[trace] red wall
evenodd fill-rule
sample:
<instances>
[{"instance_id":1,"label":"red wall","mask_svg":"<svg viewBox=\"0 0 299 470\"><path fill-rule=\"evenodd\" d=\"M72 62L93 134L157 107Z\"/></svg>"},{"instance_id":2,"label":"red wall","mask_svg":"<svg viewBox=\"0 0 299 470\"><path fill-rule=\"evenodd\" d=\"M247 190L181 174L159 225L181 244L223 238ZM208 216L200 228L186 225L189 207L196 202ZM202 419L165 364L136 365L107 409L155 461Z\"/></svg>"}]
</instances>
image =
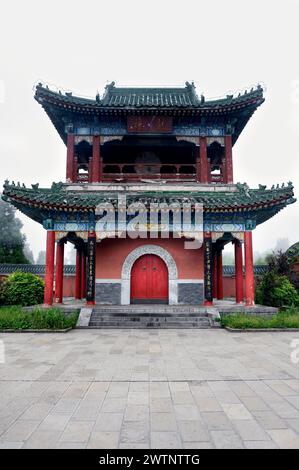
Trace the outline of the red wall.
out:
<instances>
[{"instance_id":1,"label":"red wall","mask_svg":"<svg viewBox=\"0 0 299 470\"><path fill-rule=\"evenodd\" d=\"M65 275L63 279L63 293L64 297L74 297L75 293L75 276ZM223 276L223 289L224 297L235 297L235 278L232 276ZM114 279L120 279L120 274L119 277L112 275L115 269L110 269L107 262L105 263L100 263L99 259L97 259L97 273L104 273L105 269L104 265L108 266L107 267L106 274L103 278ZM201 277L191 276L190 274L189 279L202 279ZM3 275L0 276L0 280L8 276ZM188 279L188 277L182 277L181 275L181 279ZM245 291L245 280L244 282L244 293ZM108 276L107 272L112 274ZM39 276L43 279L45 276ZM100 252L102 256L103 250ZM185 250L188 251L195 251L193 250Z\"/></svg>"},{"instance_id":2,"label":"red wall","mask_svg":"<svg viewBox=\"0 0 299 470\"><path fill-rule=\"evenodd\" d=\"M235 297L235 277L233 276L223 276L223 288L224 298L227 297ZM245 276L243 276L243 290L245 294Z\"/></svg>"},{"instance_id":3,"label":"red wall","mask_svg":"<svg viewBox=\"0 0 299 470\"><path fill-rule=\"evenodd\" d=\"M178 270L178 279L203 279L204 275L203 266L203 251L201 248L196 250L188 249L184 249L184 240L180 239L132 239L128 238L124 239L108 239L108 238L97 244L96 261L96 278L109 279L120 279L122 267L125 259L130 252L136 248L148 244L158 245L168 251L173 257L176 263Z\"/></svg>"}]
</instances>

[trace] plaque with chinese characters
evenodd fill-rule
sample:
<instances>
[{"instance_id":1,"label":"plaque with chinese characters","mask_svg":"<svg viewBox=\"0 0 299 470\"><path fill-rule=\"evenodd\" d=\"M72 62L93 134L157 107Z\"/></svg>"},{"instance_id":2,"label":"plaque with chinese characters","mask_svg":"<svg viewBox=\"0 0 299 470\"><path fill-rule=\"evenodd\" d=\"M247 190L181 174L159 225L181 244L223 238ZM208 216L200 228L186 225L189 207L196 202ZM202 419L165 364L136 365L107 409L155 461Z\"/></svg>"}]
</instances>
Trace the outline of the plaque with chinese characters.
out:
<instances>
[{"instance_id":1,"label":"plaque with chinese characters","mask_svg":"<svg viewBox=\"0 0 299 470\"><path fill-rule=\"evenodd\" d=\"M168 116L127 116L127 128L128 132L137 133L168 133L172 132L172 117Z\"/></svg>"}]
</instances>

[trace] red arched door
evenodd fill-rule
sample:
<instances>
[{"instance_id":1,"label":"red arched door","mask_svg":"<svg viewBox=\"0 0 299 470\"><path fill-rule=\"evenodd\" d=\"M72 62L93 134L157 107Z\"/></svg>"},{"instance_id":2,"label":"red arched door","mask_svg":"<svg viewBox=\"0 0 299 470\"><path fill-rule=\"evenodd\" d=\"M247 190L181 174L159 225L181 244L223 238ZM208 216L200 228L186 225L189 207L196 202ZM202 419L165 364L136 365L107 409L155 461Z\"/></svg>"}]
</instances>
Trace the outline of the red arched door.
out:
<instances>
[{"instance_id":1,"label":"red arched door","mask_svg":"<svg viewBox=\"0 0 299 470\"><path fill-rule=\"evenodd\" d=\"M149 255L144 255L137 259L132 268L131 275L131 303L168 303L168 270L166 265L162 259L156 255L148 254Z\"/></svg>"}]
</instances>

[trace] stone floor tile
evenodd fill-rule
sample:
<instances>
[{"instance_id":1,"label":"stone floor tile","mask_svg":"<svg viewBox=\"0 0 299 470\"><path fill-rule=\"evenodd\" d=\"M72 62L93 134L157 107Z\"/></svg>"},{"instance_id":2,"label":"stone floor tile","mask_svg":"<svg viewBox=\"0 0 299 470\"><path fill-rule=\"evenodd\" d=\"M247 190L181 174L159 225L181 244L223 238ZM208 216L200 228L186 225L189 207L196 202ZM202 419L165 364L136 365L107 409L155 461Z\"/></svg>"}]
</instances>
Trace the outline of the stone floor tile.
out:
<instances>
[{"instance_id":1,"label":"stone floor tile","mask_svg":"<svg viewBox=\"0 0 299 470\"><path fill-rule=\"evenodd\" d=\"M273 429L268 431L269 434L273 441L277 444L279 448L284 449L299 449L299 435L294 432L293 430L289 429Z\"/></svg>"},{"instance_id":2,"label":"stone floor tile","mask_svg":"<svg viewBox=\"0 0 299 470\"><path fill-rule=\"evenodd\" d=\"M214 444L217 449L240 449L244 447L242 441L238 435L238 434L233 431L225 430L212 430L211 432L211 436Z\"/></svg>"},{"instance_id":3,"label":"stone floor tile","mask_svg":"<svg viewBox=\"0 0 299 470\"><path fill-rule=\"evenodd\" d=\"M188 404L184 405L174 405L174 411L178 420L198 420L199 418L199 413L198 409L195 405L191 405Z\"/></svg>"},{"instance_id":4,"label":"stone floor tile","mask_svg":"<svg viewBox=\"0 0 299 470\"><path fill-rule=\"evenodd\" d=\"M169 412L173 411L173 403L171 399L162 397L163 398L153 397L150 400L150 408L151 412Z\"/></svg>"},{"instance_id":5,"label":"stone floor tile","mask_svg":"<svg viewBox=\"0 0 299 470\"><path fill-rule=\"evenodd\" d=\"M286 422L288 426L288 427L292 428L299 436L299 419L287 419Z\"/></svg>"},{"instance_id":6,"label":"stone floor tile","mask_svg":"<svg viewBox=\"0 0 299 470\"><path fill-rule=\"evenodd\" d=\"M84 421L72 420L74 421L69 421L64 430L61 436L60 440L68 442L87 442L94 425L94 423L90 421Z\"/></svg>"},{"instance_id":7,"label":"stone floor tile","mask_svg":"<svg viewBox=\"0 0 299 470\"><path fill-rule=\"evenodd\" d=\"M201 422L197 421L183 420L179 420L178 422L178 426L182 441L186 441L190 442L195 441L208 441L209 439L209 435L207 429Z\"/></svg>"},{"instance_id":8,"label":"stone floor tile","mask_svg":"<svg viewBox=\"0 0 299 470\"><path fill-rule=\"evenodd\" d=\"M266 411L270 409L269 407L262 398L256 396L254 397L242 397L241 399L243 403L249 411Z\"/></svg>"},{"instance_id":9,"label":"stone floor tile","mask_svg":"<svg viewBox=\"0 0 299 470\"><path fill-rule=\"evenodd\" d=\"M198 442L190 442L184 441L183 444L183 448L186 449L211 449L215 448L215 447L212 442L208 441Z\"/></svg>"},{"instance_id":10,"label":"stone floor tile","mask_svg":"<svg viewBox=\"0 0 299 470\"><path fill-rule=\"evenodd\" d=\"M225 413L223 412L201 412L201 417L203 421L209 430L225 430L227 431L232 430L232 424Z\"/></svg>"},{"instance_id":11,"label":"stone floor tile","mask_svg":"<svg viewBox=\"0 0 299 470\"><path fill-rule=\"evenodd\" d=\"M151 413L150 418L150 423L152 432L153 431L175 431L177 430L177 426L175 417L174 413L165 413L162 412L158 413Z\"/></svg>"},{"instance_id":12,"label":"stone floor tile","mask_svg":"<svg viewBox=\"0 0 299 470\"><path fill-rule=\"evenodd\" d=\"M248 449L276 449L279 447L272 441L244 441L244 447Z\"/></svg>"},{"instance_id":13,"label":"stone floor tile","mask_svg":"<svg viewBox=\"0 0 299 470\"><path fill-rule=\"evenodd\" d=\"M222 407L224 411L230 420L235 420L233 419L240 420L249 420L254 419L252 415L243 404L223 404Z\"/></svg>"},{"instance_id":14,"label":"stone floor tile","mask_svg":"<svg viewBox=\"0 0 299 470\"><path fill-rule=\"evenodd\" d=\"M24 442L23 448L30 449L51 449L55 448L58 444L61 433L54 430L42 430L38 429L33 432L28 440Z\"/></svg>"},{"instance_id":15,"label":"stone floor tile","mask_svg":"<svg viewBox=\"0 0 299 470\"><path fill-rule=\"evenodd\" d=\"M274 413L275 412L271 410L269 411L253 411L252 413L255 418L259 423L265 430L270 429L276 429L287 428L288 426L286 420L281 419L281 418Z\"/></svg>"},{"instance_id":16,"label":"stone floor tile","mask_svg":"<svg viewBox=\"0 0 299 470\"><path fill-rule=\"evenodd\" d=\"M67 413L50 413L41 423L39 427L40 430L52 430L63 431L63 430L66 426L72 415Z\"/></svg>"},{"instance_id":17,"label":"stone floor tile","mask_svg":"<svg viewBox=\"0 0 299 470\"><path fill-rule=\"evenodd\" d=\"M118 448L119 440L119 432L109 432L99 431L95 431L91 433L90 438L87 444L86 448L93 449L114 449Z\"/></svg>"},{"instance_id":18,"label":"stone floor tile","mask_svg":"<svg viewBox=\"0 0 299 470\"><path fill-rule=\"evenodd\" d=\"M197 396L195 398L195 402L199 410L200 411L209 412L213 412L222 411L222 408L218 401L214 398L210 397L205 397L201 398Z\"/></svg>"},{"instance_id":19,"label":"stone floor tile","mask_svg":"<svg viewBox=\"0 0 299 470\"><path fill-rule=\"evenodd\" d=\"M127 399L125 398L106 398L103 403L100 411L103 412L114 412L123 413L127 405Z\"/></svg>"},{"instance_id":20,"label":"stone floor tile","mask_svg":"<svg viewBox=\"0 0 299 470\"><path fill-rule=\"evenodd\" d=\"M0 449L18 449L22 448L22 447L24 443L23 441L8 441L0 440Z\"/></svg>"},{"instance_id":21,"label":"stone floor tile","mask_svg":"<svg viewBox=\"0 0 299 470\"><path fill-rule=\"evenodd\" d=\"M14 424L13 423L3 435L2 433L1 439L5 441L26 441L39 425L41 420L17 420Z\"/></svg>"},{"instance_id":22,"label":"stone floor tile","mask_svg":"<svg viewBox=\"0 0 299 470\"><path fill-rule=\"evenodd\" d=\"M126 409L125 410L124 417L124 421L145 421L149 420L150 413L150 409L149 406L145 405L128 405Z\"/></svg>"},{"instance_id":23,"label":"stone floor tile","mask_svg":"<svg viewBox=\"0 0 299 470\"><path fill-rule=\"evenodd\" d=\"M120 431L122 425L123 419L123 413L115 413L111 412L107 413L100 412L95 423L94 428L95 431Z\"/></svg>"},{"instance_id":24,"label":"stone floor tile","mask_svg":"<svg viewBox=\"0 0 299 470\"><path fill-rule=\"evenodd\" d=\"M128 398L128 404L141 405L148 405L149 403L149 393L148 391L134 392L129 391Z\"/></svg>"},{"instance_id":25,"label":"stone floor tile","mask_svg":"<svg viewBox=\"0 0 299 470\"><path fill-rule=\"evenodd\" d=\"M170 432L151 432L151 443L150 447L153 449L177 449L182 448L182 444L179 437L177 432L172 432L168 431Z\"/></svg>"},{"instance_id":26,"label":"stone floor tile","mask_svg":"<svg viewBox=\"0 0 299 470\"><path fill-rule=\"evenodd\" d=\"M128 442L120 442L119 447L119 449L149 449L150 447L149 441L144 443Z\"/></svg>"},{"instance_id":27,"label":"stone floor tile","mask_svg":"<svg viewBox=\"0 0 299 470\"><path fill-rule=\"evenodd\" d=\"M191 393L192 392L176 391L171 393L171 397L174 404L194 404L194 399Z\"/></svg>"},{"instance_id":28,"label":"stone floor tile","mask_svg":"<svg viewBox=\"0 0 299 470\"><path fill-rule=\"evenodd\" d=\"M120 442L124 443L125 442L134 442L145 443L149 441L149 429L150 429L148 421L143 422L139 421L127 421L123 423L120 435Z\"/></svg>"},{"instance_id":29,"label":"stone floor tile","mask_svg":"<svg viewBox=\"0 0 299 470\"><path fill-rule=\"evenodd\" d=\"M269 440L269 437L266 431L259 425L257 421L253 420L232 420L234 427L240 435L243 440L246 441L256 441L260 440L262 441Z\"/></svg>"}]
</instances>

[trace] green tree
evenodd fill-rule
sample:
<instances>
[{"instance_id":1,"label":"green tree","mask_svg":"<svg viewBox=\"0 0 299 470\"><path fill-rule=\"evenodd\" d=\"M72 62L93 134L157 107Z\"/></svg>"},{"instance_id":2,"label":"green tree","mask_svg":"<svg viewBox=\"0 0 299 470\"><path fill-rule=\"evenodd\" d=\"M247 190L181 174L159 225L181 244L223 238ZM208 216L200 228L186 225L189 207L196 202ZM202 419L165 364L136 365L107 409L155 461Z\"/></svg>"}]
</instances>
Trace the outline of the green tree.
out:
<instances>
[{"instance_id":1,"label":"green tree","mask_svg":"<svg viewBox=\"0 0 299 470\"><path fill-rule=\"evenodd\" d=\"M0 199L0 263L25 264L29 262L24 253L24 249L26 241L25 235L21 233L22 223L15 215L16 209L10 204Z\"/></svg>"}]
</instances>

